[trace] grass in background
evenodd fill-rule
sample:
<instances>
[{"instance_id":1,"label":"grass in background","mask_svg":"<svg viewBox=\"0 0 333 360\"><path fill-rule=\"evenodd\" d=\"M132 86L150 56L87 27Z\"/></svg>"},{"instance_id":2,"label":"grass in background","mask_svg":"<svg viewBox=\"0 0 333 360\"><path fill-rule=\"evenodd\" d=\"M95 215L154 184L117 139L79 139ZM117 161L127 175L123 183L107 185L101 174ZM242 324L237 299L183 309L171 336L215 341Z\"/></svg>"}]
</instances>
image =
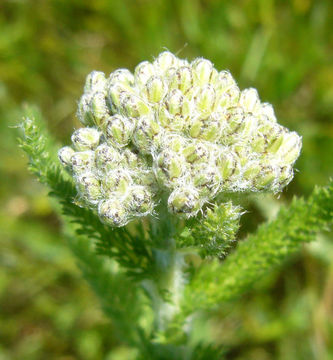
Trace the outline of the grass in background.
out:
<instances>
[{"instance_id":1,"label":"grass in background","mask_svg":"<svg viewBox=\"0 0 333 360\"><path fill-rule=\"evenodd\" d=\"M237 2L213 0L121 0L99 0L88 2L81 0L3 0L0 5L0 219L0 359L129 359L131 354L112 333L112 326L104 318L93 295L81 278L61 233L61 226L43 189L26 171L26 160L16 145L14 126L20 121L23 101L36 104L48 120L48 125L61 143L68 143L73 128L80 126L75 118L76 102L82 91L85 75L95 69L108 73L119 67L133 68L140 60L151 59L166 48L182 57L192 58L202 56L213 61L218 69L230 69L241 88L253 86L258 89L261 99L273 103L280 123L303 135L303 152L296 165L300 171L281 198L256 199L246 207L251 211L244 217L241 234L251 231L267 216L271 216L280 202L286 202L295 194L309 194L315 184L324 184L333 173L333 34L331 30L333 19L333 3L329 0L298 0L288 1L258 0ZM207 334L226 347L227 359L286 360L311 359L328 360L333 357L333 238L326 234L278 271L259 283L254 292L216 313L212 334Z\"/></svg>"}]
</instances>

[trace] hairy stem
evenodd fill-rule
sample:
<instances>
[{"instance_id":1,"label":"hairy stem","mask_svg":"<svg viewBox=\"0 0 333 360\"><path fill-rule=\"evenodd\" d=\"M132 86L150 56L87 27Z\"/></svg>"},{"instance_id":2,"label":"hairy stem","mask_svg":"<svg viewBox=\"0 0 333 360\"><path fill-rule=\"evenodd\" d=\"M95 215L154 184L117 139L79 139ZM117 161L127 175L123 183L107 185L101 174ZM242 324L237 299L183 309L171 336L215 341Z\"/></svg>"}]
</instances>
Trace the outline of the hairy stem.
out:
<instances>
[{"instance_id":1,"label":"hairy stem","mask_svg":"<svg viewBox=\"0 0 333 360\"><path fill-rule=\"evenodd\" d=\"M180 305L183 294L185 282L184 268L185 269L184 255L176 249L176 244L174 238L177 226L177 220L164 209L161 203L158 219L152 219L151 224L150 235L154 243L154 247L152 251L153 261L154 275L152 279L143 281L143 286L150 296L155 319L154 328L154 332L162 333L167 329L169 324L180 309Z\"/></svg>"}]
</instances>

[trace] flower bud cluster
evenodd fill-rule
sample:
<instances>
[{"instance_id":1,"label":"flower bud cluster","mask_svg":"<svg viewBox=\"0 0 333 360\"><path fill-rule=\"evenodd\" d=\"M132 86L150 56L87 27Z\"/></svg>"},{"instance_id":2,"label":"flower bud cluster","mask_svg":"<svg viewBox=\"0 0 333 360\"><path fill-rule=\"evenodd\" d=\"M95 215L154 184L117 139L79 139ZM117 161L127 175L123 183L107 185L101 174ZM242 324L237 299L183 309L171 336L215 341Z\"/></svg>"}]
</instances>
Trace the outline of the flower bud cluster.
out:
<instances>
[{"instance_id":1,"label":"flower bud cluster","mask_svg":"<svg viewBox=\"0 0 333 360\"><path fill-rule=\"evenodd\" d=\"M78 193L77 203L82 206L86 206L97 210L102 221L112 226L122 226L126 224L132 219L138 216L144 216L152 213L154 205L153 195L156 190L156 183L154 175L145 158L137 154L130 149L120 149L107 142L104 135L95 127L77 129L72 136L73 147L68 146L61 148L58 153L59 160L70 173L75 181Z\"/></svg>"},{"instance_id":2,"label":"flower bud cluster","mask_svg":"<svg viewBox=\"0 0 333 360\"><path fill-rule=\"evenodd\" d=\"M178 58L170 52L163 52L152 62L144 61L138 65L133 73L126 69L117 69L107 79L103 73L95 71L88 75L83 94L78 105L77 117L85 127L75 131L72 137L73 148L65 147L59 151L59 159L73 175L81 199L90 206L97 209L102 220L114 226L122 226L134 217L147 215L153 211L157 193L162 190L168 193L168 211L188 217L196 215L203 206L221 192L255 192L268 191L276 193L289 183L293 176L293 166L301 151L301 137L277 123L272 106L267 103L261 103L256 90L252 88L241 91L228 71L218 72L210 61L200 58L190 62Z\"/></svg>"}]
</instances>

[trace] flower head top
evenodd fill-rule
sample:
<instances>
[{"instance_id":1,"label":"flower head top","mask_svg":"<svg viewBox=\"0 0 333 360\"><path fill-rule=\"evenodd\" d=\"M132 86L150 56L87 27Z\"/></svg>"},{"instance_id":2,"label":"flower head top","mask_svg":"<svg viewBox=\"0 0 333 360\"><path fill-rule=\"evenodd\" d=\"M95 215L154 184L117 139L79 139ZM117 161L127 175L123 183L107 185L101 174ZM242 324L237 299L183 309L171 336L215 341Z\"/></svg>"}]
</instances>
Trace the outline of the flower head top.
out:
<instances>
[{"instance_id":1,"label":"flower head top","mask_svg":"<svg viewBox=\"0 0 333 360\"><path fill-rule=\"evenodd\" d=\"M80 202L84 205L97 210L102 221L113 226L123 226L135 217L151 214L161 192L168 193L168 211L188 217L195 216L205 204L221 193L240 192L259 192L266 191L277 193L293 179L293 165L299 155L301 147L301 138L296 132L292 132L277 123L272 106L267 103L261 103L256 90L252 88L240 91L229 71L218 72L210 61L200 58L190 62L178 58L170 52L162 52L152 63L145 61L139 64L133 73L126 69L117 69L107 79L102 72L93 71L87 77L83 95L79 101L77 115L84 127L75 131L72 136L73 147L64 147L59 152L60 161L71 173L77 186Z\"/></svg>"}]
</instances>

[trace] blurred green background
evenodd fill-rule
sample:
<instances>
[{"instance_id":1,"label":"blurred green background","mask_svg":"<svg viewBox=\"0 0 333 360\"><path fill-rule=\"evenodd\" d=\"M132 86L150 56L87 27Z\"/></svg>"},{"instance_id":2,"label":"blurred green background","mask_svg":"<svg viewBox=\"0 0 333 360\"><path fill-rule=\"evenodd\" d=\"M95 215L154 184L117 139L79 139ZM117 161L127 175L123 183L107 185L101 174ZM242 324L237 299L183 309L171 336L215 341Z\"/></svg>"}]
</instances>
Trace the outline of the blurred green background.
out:
<instances>
[{"instance_id":1,"label":"blurred green background","mask_svg":"<svg viewBox=\"0 0 333 360\"><path fill-rule=\"evenodd\" d=\"M75 118L76 102L80 96L86 74L95 69L108 73L119 67L133 68L140 60L151 60L166 48L189 60L199 56L210 59L219 70L230 69L241 88L252 86L258 89L261 99L273 103L280 123L303 135L303 152L296 165L298 171L293 182L279 199L269 197L250 202L242 225L241 236L255 229L258 223L274 213L280 202L288 202L294 194L307 196L316 184L325 184L333 172L333 0L251 0L229 1L207 0L0 0L0 6L0 330L0 360L15 359L130 359L130 353L114 335L112 325L102 314L97 300L82 278L61 234L61 223L47 196L47 191L26 171L26 159L17 146L15 127L22 118L22 108L25 102L37 105L47 120L49 128L60 143L68 143L71 132L79 125ZM210 323L212 331L203 327L204 333L226 348L226 359L333 360L333 237L326 233L279 269L259 282L256 290L218 311Z\"/></svg>"}]
</instances>

